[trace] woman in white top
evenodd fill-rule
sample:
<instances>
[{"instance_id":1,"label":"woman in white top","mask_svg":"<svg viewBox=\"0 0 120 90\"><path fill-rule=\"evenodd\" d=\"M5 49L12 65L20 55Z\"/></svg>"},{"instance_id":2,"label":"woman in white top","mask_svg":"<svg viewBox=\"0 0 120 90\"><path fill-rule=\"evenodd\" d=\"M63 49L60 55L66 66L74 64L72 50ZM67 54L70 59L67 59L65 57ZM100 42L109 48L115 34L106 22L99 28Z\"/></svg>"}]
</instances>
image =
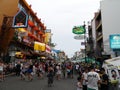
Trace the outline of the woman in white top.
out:
<instances>
[{"instance_id":1,"label":"woman in white top","mask_svg":"<svg viewBox=\"0 0 120 90\"><path fill-rule=\"evenodd\" d=\"M56 75L57 73L57 80L60 80L61 76L61 69L60 65L57 65L56 67L57 71Z\"/></svg>"},{"instance_id":2,"label":"woman in white top","mask_svg":"<svg viewBox=\"0 0 120 90\"><path fill-rule=\"evenodd\" d=\"M82 84L82 80L81 77L78 77L77 80L78 80L77 85L77 90L83 90Z\"/></svg>"}]
</instances>

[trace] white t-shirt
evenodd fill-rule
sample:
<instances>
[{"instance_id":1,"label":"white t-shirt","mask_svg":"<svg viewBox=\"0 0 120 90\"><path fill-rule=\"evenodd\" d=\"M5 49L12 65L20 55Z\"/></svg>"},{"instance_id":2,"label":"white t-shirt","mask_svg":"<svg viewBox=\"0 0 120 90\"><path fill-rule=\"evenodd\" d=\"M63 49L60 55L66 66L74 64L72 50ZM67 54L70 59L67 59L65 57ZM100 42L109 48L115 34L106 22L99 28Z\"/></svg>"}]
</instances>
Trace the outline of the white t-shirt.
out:
<instances>
[{"instance_id":1,"label":"white t-shirt","mask_svg":"<svg viewBox=\"0 0 120 90\"><path fill-rule=\"evenodd\" d=\"M3 72L3 64L0 63L0 72Z\"/></svg>"},{"instance_id":2,"label":"white t-shirt","mask_svg":"<svg viewBox=\"0 0 120 90\"><path fill-rule=\"evenodd\" d=\"M88 83L87 87L93 89L98 90L98 82L100 79L100 77L98 73L96 72L89 72L87 77Z\"/></svg>"},{"instance_id":3,"label":"white t-shirt","mask_svg":"<svg viewBox=\"0 0 120 90\"><path fill-rule=\"evenodd\" d=\"M79 68L79 65L78 64L75 66L76 70L80 69Z\"/></svg>"},{"instance_id":4,"label":"white t-shirt","mask_svg":"<svg viewBox=\"0 0 120 90\"><path fill-rule=\"evenodd\" d=\"M77 90L82 90L82 86L81 82L77 82Z\"/></svg>"},{"instance_id":5,"label":"white t-shirt","mask_svg":"<svg viewBox=\"0 0 120 90\"><path fill-rule=\"evenodd\" d=\"M88 73L84 72L83 75L83 85L87 85L88 84L87 79L87 77Z\"/></svg>"}]
</instances>

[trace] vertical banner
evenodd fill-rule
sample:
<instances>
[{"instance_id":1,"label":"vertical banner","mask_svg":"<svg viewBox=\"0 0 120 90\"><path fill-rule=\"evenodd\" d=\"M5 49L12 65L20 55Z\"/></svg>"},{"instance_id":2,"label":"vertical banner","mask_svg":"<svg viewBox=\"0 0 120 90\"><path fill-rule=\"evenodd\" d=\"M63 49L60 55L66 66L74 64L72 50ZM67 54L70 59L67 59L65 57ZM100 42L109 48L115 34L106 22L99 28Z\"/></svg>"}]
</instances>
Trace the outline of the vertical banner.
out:
<instances>
[{"instance_id":1,"label":"vertical banner","mask_svg":"<svg viewBox=\"0 0 120 90\"><path fill-rule=\"evenodd\" d=\"M50 41L51 35L51 33L45 33L45 42L47 45Z\"/></svg>"},{"instance_id":2,"label":"vertical banner","mask_svg":"<svg viewBox=\"0 0 120 90\"><path fill-rule=\"evenodd\" d=\"M47 45L50 41L51 37L51 29L46 29L45 32L45 42Z\"/></svg>"}]
</instances>

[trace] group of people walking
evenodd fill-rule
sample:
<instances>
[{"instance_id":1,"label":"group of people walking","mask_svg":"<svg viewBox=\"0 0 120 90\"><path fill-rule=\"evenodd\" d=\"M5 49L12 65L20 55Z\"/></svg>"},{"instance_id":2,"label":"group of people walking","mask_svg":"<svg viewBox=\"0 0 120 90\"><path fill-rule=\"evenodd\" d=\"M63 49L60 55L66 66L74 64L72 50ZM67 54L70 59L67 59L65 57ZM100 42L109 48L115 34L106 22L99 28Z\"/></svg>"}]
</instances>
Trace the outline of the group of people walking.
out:
<instances>
[{"instance_id":1,"label":"group of people walking","mask_svg":"<svg viewBox=\"0 0 120 90\"><path fill-rule=\"evenodd\" d=\"M105 74L105 70L106 69L102 68L98 71L96 70L94 66L91 65L90 67L85 67L82 73L82 74L79 75L77 79L78 80L77 85L77 90L109 90L109 81L108 76L109 75Z\"/></svg>"},{"instance_id":2,"label":"group of people walking","mask_svg":"<svg viewBox=\"0 0 120 90\"><path fill-rule=\"evenodd\" d=\"M95 65L83 63L73 63L69 62L57 63L52 61L40 62L34 62L31 60L30 60L26 62L19 62L19 61L14 64L14 66L9 65L13 70L14 71L16 76L20 76L21 80L26 80L32 81L34 78L34 76L37 76L39 80L40 79L44 79L42 78L47 77L48 82L48 86L52 86L54 81L54 78L56 78L56 80L61 80L63 78L74 78L74 76L78 76L77 81L78 81L76 86L77 88L77 90L108 90L109 86L109 81L108 76L105 72L104 68L102 68L98 71L97 67ZM4 80L4 75L3 70L4 66L2 62L0 62L0 79Z\"/></svg>"}]
</instances>

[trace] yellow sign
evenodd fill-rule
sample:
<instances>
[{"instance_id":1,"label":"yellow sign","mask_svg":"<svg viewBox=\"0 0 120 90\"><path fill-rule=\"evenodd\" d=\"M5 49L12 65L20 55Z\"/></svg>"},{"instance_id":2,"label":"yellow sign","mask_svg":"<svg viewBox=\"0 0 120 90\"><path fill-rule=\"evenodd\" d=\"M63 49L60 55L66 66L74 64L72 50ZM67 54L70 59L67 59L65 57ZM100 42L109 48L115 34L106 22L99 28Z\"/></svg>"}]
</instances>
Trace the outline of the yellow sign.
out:
<instances>
[{"instance_id":1,"label":"yellow sign","mask_svg":"<svg viewBox=\"0 0 120 90\"><path fill-rule=\"evenodd\" d=\"M45 33L45 43L48 43L50 41L51 33Z\"/></svg>"},{"instance_id":2,"label":"yellow sign","mask_svg":"<svg viewBox=\"0 0 120 90\"><path fill-rule=\"evenodd\" d=\"M36 42L34 44L34 50L43 51L45 51L45 44L44 43Z\"/></svg>"}]
</instances>

